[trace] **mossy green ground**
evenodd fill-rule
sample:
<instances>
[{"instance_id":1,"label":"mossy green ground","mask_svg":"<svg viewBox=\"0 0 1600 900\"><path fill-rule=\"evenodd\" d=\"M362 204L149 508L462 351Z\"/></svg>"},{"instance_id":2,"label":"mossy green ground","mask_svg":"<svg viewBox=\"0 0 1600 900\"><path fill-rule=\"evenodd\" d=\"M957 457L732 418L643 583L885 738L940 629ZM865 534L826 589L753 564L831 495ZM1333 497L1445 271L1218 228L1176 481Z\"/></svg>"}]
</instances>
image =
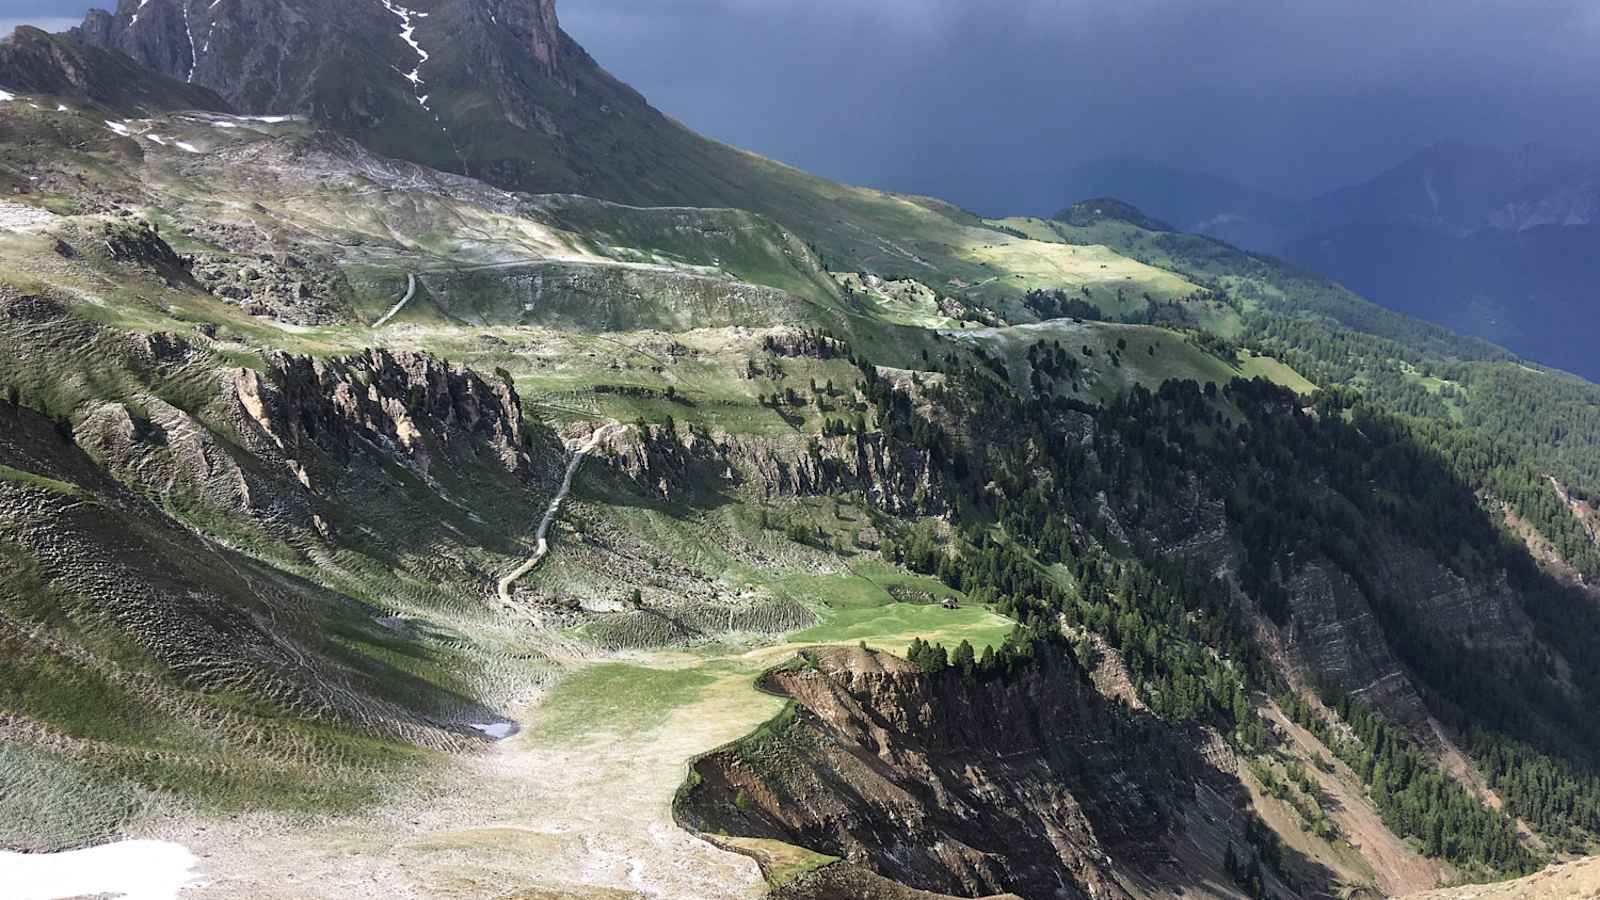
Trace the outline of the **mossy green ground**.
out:
<instances>
[{"instance_id":1,"label":"mossy green ground","mask_svg":"<svg viewBox=\"0 0 1600 900\"><path fill-rule=\"evenodd\" d=\"M951 333L955 341L980 345L1005 360L1015 388L1025 389L1030 370L1027 356L1028 348L1042 341L1051 349L1058 342L1081 366L1077 379L1060 378L1055 384L1059 392L1086 400L1106 401L1139 385L1153 391L1169 380L1186 380L1223 385L1236 378L1262 377L1306 395L1317 388L1291 367L1273 358L1241 354L1231 363L1198 347L1181 332L1161 327L1057 319L1034 324Z\"/></svg>"},{"instance_id":2,"label":"mossy green ground","mask_svg":"<svg viewBox=\"0 0 1600 900\"><path fill-rule=\"evenodd\" d=\"M529 730L530 737L537 741L554 741L582 736L596 730L605 730L621 735L633 734L658 726L672 709L694 702L705 688L716 680L716 674L727 671L729 665L721 660L701 666L676 668L617 662L590 665L568 677L540 708L537 721Z\"/></svg>"},{"instance_id":3,"label":"mossy green ground","mask_svg":"<svg viewBox=\"0 0 1600 900\"><path fill-rule=\"evenodd\" d=\"M940 602L898 602L889 592L890 587L903 587L938 596L965 599L929 578L895 573L890 567L877 563L861 567L874 573L815 576L793 574L776 580L773 587L809 599L818 606L822 621L817 625L753 647L715 644L688 651L671 650L641 655L633 660L587 664L563 680L542 703L528 729L528 739L543 743L584 742L604 733L624 737L651 730L678 710L695 705L714 716L715 686L738 682L754 695L754 679L767 668L809 646L865 643L872 648L902 654L915 637L953 647L966 639L978 650L990 645L998 647L1016 624L977 605L963 602L957 609L946 609Z\"/></svg>"}]
</instances>

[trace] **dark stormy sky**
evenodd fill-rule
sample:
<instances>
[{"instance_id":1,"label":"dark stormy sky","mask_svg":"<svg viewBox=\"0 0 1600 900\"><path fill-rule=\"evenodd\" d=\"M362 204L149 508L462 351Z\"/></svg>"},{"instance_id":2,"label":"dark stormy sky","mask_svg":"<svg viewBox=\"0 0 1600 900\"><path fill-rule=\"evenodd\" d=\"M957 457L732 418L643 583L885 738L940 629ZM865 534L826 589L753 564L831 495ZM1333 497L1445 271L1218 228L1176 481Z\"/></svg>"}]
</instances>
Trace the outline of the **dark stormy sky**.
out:
<instances>
[{"instance_id":1,"label":"dark stormy sky","mask_svg":"<svg viewBox=\"0 0 1600 900\"><path fill-rule=\"evenodd\" d=\"M1365 178L1440 139L1506 145L1534 141L1600 149L1600 3L1593 0L820 0L558 0L562 24L607 68L636 87L658 107L706 134L838 179L909 189L975 173L1043 174L1100 157L1135 156L1223 175L1295 197ZM0 0L0 33L18 21L50 20L59 28L81 15L83 0Z\"/></svg>"},{"instance_id":2,"label":"dark stormy sky","mask_svg":"<svg viewBox=\"0 0 1600 900\"><path fill-rule=\"evenodd\" d=\"M1107 156L1134 155L1231 176L1270 189L1299 196L1369 176L1425 145L1447 139L1503 144L1537 141L1600 147L1600 4L1592 0L886 0L560 0L563 25L604 65L686 123L708 134L823 174L867 183L992 171L1033 172Z\"/></svg>"}]
</instances>

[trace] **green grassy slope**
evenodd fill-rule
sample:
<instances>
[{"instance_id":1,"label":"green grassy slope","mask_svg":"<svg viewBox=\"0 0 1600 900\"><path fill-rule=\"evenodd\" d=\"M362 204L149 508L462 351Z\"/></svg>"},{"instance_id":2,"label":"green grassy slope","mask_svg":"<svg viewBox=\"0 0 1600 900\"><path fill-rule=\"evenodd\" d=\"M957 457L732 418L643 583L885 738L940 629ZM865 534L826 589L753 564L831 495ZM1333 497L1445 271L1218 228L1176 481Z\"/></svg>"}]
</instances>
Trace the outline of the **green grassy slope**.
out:
<instances>
[{"instance_id":1,"label":"green grassy slope","mask_svg":"<svg viewBox=\"0 0 1600 900\"><path fill-rule=\"evenodd\" d=\"M1159 327L1057 319L1035 324L995 329L979 329L950 333L956 341L982 347L1005 362L1015 388L1026 391L1030 368L1027 357L1029 349L1042 343L1051 353L1058 345L1080 365L1078 378L1058 380L1057 387L1062 393L1086 400L1107 400L1138 385L1154 390L1167 380L1192 380L1200 384L1225 385L1234 378L1263 378L1307 395L1315 390L1315 385L1280 360L1240 352L1230 361L1203 349L1181 332Z\"/></svg>"},{"instance_id":2,"label":"green grassy slope","mask_svg":"<svg viewBox=\"0 0 1600 900\"><path fill-rule=\"evenodd\" d=\"M1503 348L1376 306L1334 282L1264 255L1249 253L1208 237L1153 230L1109 216L1086 216L1076 207L1054 220L1032 220L1032 227L1069 241L1102 244L1149 265L1181 272L1191 279L1226 295L1242 312L1237 329L1221 332L1283 359L1319 385L1360 390L1396 411L1467 428L1459 439L1481 447L1461 457L1479 459L1468 477L1495 488L1548 530L1568 530L1570 523L1550 513L1551 500L1531 483L1536 475L1551 475L1589 495L1600 493L1600 386L1569 374L1524 362ZM1595 550L1569 544L1570 551L1592 557Z\"/></svg>"}]
</instances>

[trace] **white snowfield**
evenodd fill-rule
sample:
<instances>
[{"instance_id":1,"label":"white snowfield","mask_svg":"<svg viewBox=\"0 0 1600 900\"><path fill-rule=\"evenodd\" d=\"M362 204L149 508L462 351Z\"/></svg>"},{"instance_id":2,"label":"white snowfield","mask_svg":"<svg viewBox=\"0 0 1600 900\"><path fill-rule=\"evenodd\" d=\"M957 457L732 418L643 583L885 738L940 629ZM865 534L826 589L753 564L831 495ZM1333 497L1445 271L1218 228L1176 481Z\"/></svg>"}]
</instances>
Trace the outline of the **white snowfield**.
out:
<instances>
[{"instance_id":1,"label":"white snowfield","mask_svg":"<svg viewBox=\"0 0 1600 900\"><path fill-rule=\"evenodd\" d=\"M3 89L0 89L0 102L7 102L15 99L15 95Z\"/></svg>"},{"instance_id":2,"label":"white snowfield","mask_svg":"<svg viewBox=\"0 0 1600 900\"><path fill-rule=\"evenodd\" d=\"M510 722L501 722L489 724L471 724L467 726L484 734L494 740L502 740L515 734L520 730L516 723Z\"/></svg>"},{"instance_id":3,"label":"white snowfield","mask_svg":"<svg viewBox=\"0 0 1600 900\"><path fill-rule=\"evenodd\" d=\"M0 894L11 900L47 900L91 896L108 896L125 900L177 900L185 887L197 886L196 857L182 845L159 841L141 840L116 843L87 849L50 854L25 854L0 852Z\"/></svg>"}]
</instances>

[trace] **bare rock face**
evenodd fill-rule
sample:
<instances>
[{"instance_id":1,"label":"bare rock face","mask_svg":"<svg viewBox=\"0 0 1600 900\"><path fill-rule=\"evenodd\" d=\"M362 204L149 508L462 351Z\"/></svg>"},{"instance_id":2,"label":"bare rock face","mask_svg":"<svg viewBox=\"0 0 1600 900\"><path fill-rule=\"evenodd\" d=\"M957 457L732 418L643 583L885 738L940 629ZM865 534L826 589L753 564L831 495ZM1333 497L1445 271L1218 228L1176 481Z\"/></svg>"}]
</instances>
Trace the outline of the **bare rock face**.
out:
<instances>
[{"instance_id":1,"label":"bare rock face","mask_svg":"<svg viewBox=\"0 0 1600 900\"><path fill-rule=\"evenodd\" d=\"M1197 754L1175 751L1125 707L1102 697L1065 653L1049 651L1011 678L964 678L952 669L933 677L895 656L850 648L815 650L815 664L774 670L763 679L762 688L796 700L792 722L770 725L767 733L698 760L678 805L679 819L701 831L777 839L842 858L912 888L967 897L1010 892L1025 897L1130 897L1129 871L1166 886L1142 883L1139 892L1165 893L1179 887L1205 896L1203 864L1177 876L1167 846L1201 782L1207 796L1227 796L1228 781ZM1224 832L1238 823L1225 802L1209 827Z\"/></svg>"},{"instance_id":2,"label":"bare rock face","mask_svg":"<svg viewBox=\"0 0 1600 900\"><path fill-rule=\"evenodd\" d=\"M1532 651L1537 643L1532 626L1521 606L1521 596L1508 584L1504 572L1490 578L1473 581L1463 578L1421 551L1397 541L1383 544L1375 560L1380 590L1410 598L1428 624L1454 643L1465 648L1501 653L1520 653Z\"/></svg>"},{"instance_id":3,"label":"bare rock face","mask_svg":"<svg viewBox=\"0 0 1600 900\"><path fill-rule=\"evenodd\" d=\"M92 10L85 28L96 35L107 34L81 43L28 26L19 26L9 40L0 41L0 82L12 91L54 95L76 95L124 112L187 109L226 111L229 106L220 96L202 87L147 71L122 54L107 50L115 46L108 37L113 17L101 10Z\"/></svg>"},{"instance_id":4,"label":"bare rock face","mask_svg":"<svg viewBox=\"0 0 1600 900\"><path fill-rule=\"evenodd\" d=\"M197 281L216 297L242 308L248 313L304 325L322 325L348 321L351 315L347 297L350 288L341 273L331 267L309 266L290 254L262 255L242 260L230 255L201 253L195 256L192 270Z\"/></svg>"},{"instance_id":5,"label":"bare rock face","mask_svg":"<svg viewBox=\"0 0 1600 900\"><path fill-rule=\"evenodd\" d=\"M466 367L450 366L427 354L373 350L362 355L326 361L275 353L265 374L243 368L233 374L233 388L240 410L276 446L303 465L319 452L337 460L350 460L359 441L382 448L426 474L436 458L490 453L508 472L525 473L530 463L524 444L521 402L508 378L501 377L490 383Z\"/></svg>"},{"instance_id":6,"label":"bare rock face","mask_svg":"<svg viewBox=\"0 0 1600 900\"><path fill-rule=\"evenodd\" d=\"M562 35L555 7L555 0L484 0L483 7L492 24L503 26L512 34L518 43L525 47L538 62L547 76L565 81L562 58Z\"/></svg>"},{"instance_id":7,"label":"bare rock face","mask_svg":"<svg viewBox=\"0 0 1600 900\"><path fill-rule=\"evenodd\" d=\"M90 10L83 24L70 34L83 44L121 51L145 67L175 79L212 88L241 111L260 113L313 113L320 87L331 87L324 62L335 63L341 53L349 65L376 61L372 48L359 46L363 38L374 40L393 31L393 41L396 63L408 49L400 40L398 22L377 0L367 3L319 2L315 0L260 0L248 3L202 0L120 0L115 11Z\"/></svg>"},{"instance_id":8,"label":"bare rock face","mask_svg":"<svg viewBox=\"0 0 1600 900\"><path fill-rule=\"evenodd\" d=\"M744 435L672 431L653 425L644 432L630 430L612 438L610 460L642 490L669 498L683 493L693 485L716 481L754 486L768 499L857 492L881 509L896 514L923 513L936 514L944 510L938 474L924 453L884 439L880 433L863 436L815 436L802 446Z\"/></svg>"},{"instance_id":9,"label":"bare rock face","mask_svg":"<svg viewBox=\"0 0 1600 900\"><path fill-rule=\"evenodd\" d=\"M1416 729L1427 715L1422 699L1386 639L1381 622L1357 584L1342 570L1323 560L1305 563L1286 584L1292 610L1286 647L1297 670L1311 674L1316 682L1352 694Z\"/></svg>"},{"instance_id":10,"label":"bare rock face","mask_svg":"<svg viewBox=\"0 0 1600 900\"><path fill-rule=\"evenodd\" d=\"M1518 593L1501 574L1467 579L1400 535L1388 534L1373 542L1375 551L1357 567L1347 569L1321 553L1301 554L1275 569L1274 580L1285 590L1286 618L1276 627L1264 621L1258 632L1290 676L1303 686L1332 689L1351 695L1410 728L1414 739L1437 750L1441 741L1424 701L1421 688L1392 646L1398 618L1412 621L1461 650L1516 654L1549 651L1537 640ZM1238 578L1245 554L1236 525L1229 520L1222 503L1199 480L1191 480L1183 489L1139 505L1126 504L1107 513L1144 533L1171 552L1205 560L1221 575Z\"/></svg>"},{"instance_id":11,"label":"bare rock face","mask_svg":"<svg viewBox=\"0 0 1600 900\"><path fill-rule=\"evenodd\" d=\"M119 50L149 68L178 79L188 80L195 60L189 46L186 9L183 4L169 0L142 1L138 0L122 0L116 13L100 9L90 9L81 30L83 38L90 44Z\"/></svg>"}]
</instances>

